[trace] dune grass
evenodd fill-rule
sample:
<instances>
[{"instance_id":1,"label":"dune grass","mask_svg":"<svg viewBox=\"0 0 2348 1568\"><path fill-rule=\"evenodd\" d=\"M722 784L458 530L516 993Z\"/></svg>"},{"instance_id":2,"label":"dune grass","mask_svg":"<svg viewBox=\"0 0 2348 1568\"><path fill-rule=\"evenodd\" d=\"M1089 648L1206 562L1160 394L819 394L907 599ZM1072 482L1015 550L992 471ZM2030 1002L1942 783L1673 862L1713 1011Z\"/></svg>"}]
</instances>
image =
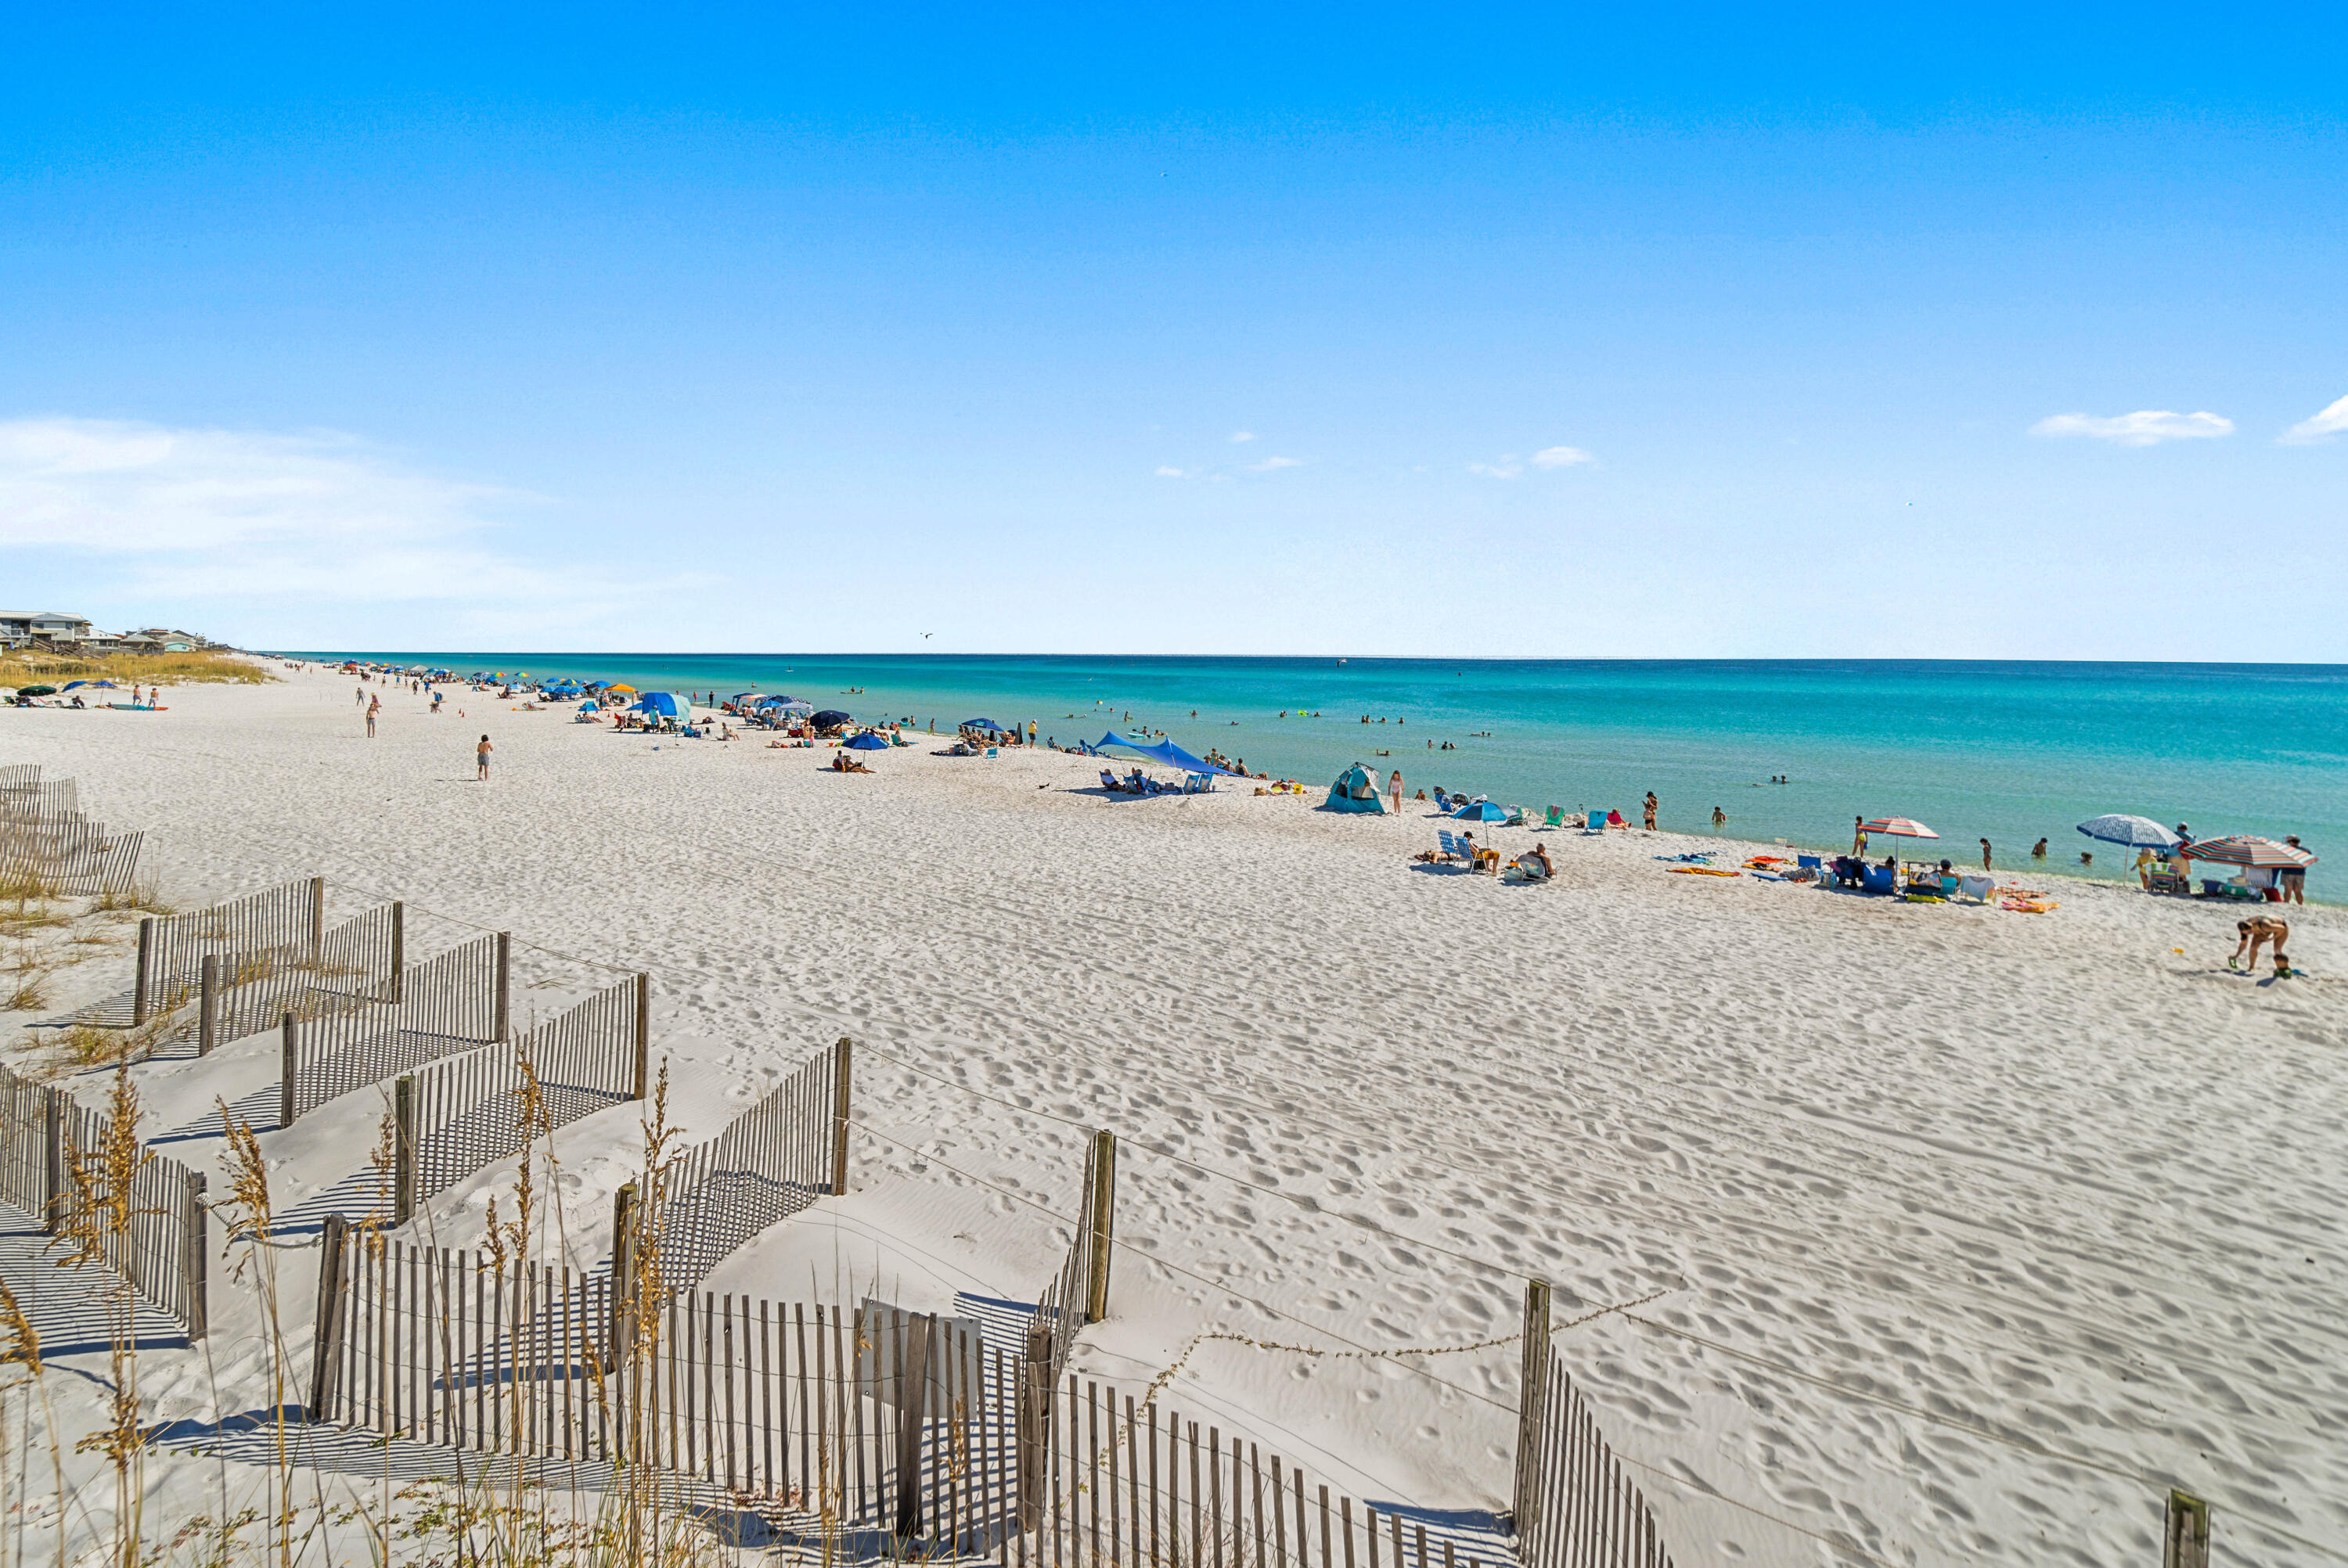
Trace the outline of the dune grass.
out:
<instances>
[{"instance_id":1,"label":"dune grass","mask_svg":"<svg viewBox=\"0 0 2348 1568\"><path fill-rule=\"evenodd\" d=\"M213 650L180 653L105 653L76 654L20 651L0 653L0 687L16 687L38 683L58 685L72 680L110 680L125 684L265 683L277 678L252 659Z\"/></svg>"}]
</instances>

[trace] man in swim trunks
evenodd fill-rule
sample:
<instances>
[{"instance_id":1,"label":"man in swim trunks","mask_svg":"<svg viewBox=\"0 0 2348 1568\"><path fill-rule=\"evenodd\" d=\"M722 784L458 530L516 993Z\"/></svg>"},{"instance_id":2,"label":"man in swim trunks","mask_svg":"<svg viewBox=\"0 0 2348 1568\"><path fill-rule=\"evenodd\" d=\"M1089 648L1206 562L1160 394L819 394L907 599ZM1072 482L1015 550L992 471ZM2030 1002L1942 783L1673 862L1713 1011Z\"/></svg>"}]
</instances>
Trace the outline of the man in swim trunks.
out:
<instances>
[{"instance_id":1,"label":"man in swim trunks","mask_svg":"<svg viewBox=\"0 0 2348 1568\"><path fill-rule=\"evenodd\" d=\"M1646 794L1643 804L1644 824L1646 830L1652 831L1655 830L1658 807L1657 798L1652 790Z\"/></svg>"},{"instance_id":2,"label":"man in swim trunks","mask_svg":"<svg viewBox=\"0 0 2348 1568\"><path fill-rule=\"evenodd\" d=\"M2289 933L2289 923L2278 917L2260 915L2237 922L2240 938L2236 951L2228 960L2229 968L2254 972L2260 947L2271 942L2277 978L2286 977L2291 971L2285 949ZM2248 964L2240 962L2246 947L2248 951Z\"/></svg>"}]
</instances>

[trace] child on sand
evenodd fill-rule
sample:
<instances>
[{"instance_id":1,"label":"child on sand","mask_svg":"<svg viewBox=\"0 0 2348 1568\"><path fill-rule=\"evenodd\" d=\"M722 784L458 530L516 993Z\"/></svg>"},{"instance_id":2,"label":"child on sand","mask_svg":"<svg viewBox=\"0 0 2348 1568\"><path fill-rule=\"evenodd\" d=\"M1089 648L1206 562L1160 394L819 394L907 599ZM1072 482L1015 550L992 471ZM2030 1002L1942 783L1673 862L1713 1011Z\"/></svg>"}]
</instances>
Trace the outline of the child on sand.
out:
<instances>
[{"instance_id":1,"label":"child on sand","mask_svg":"<svg viewBox=\"0 0 2348 1568\"><path fill-rule=\"evenodd\" d=\"M494 749L489 736L482 733L477 746L477 779L486 781L489 776L490 755Z\"/></svg>"},{"instance_id":2,"label":"child on sand","mask_svg":"<svg viewBox=\"0 0 2348 1568\"><path fill-rule=\"evenodd\" d=\"M2239 942L2236 951L2228 960L2228 968L2254 973L2260 947L2271 941L2275 977L2289 978L2291 973L2285 949L2289 933L2289 923L2278 917L2261 915L2238 921ZM2248 950L2248 964L2241 963L2245 947Z\"/></svg>"}]
</instances>

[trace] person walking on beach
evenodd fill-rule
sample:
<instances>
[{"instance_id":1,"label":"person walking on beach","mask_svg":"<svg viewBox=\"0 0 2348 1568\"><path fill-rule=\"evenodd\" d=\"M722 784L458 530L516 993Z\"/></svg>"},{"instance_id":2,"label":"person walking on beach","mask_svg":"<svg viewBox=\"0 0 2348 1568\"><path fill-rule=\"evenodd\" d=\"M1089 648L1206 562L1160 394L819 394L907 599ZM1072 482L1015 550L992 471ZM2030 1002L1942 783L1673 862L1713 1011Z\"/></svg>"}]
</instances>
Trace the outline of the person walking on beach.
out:
<instances>
[{"instance_id":1,"label":"person walking on beach","mask_svg":"<svg viewBox=\"0 0 2348 1568\"><path fill-rule=\"evenodd\" d=\"M489 736L482 733L477 746L477 779L484 782L489 778L490 755L494 749Z\"/></svg>"},{"instance_id":2,"label":"person walking on beach","mask_svg":"<svg viewBox=\"0 0 2348 1568\"><path fill-rule=\"evenodd\" d=\"M1864 825L1864 815L1854 815L1854 844L1852 854L1854 857L1864 857L1867 847L1867 835Z\"/></svg>"},{"instance_id":3,"label":"person walking on beach","mask_svg":"<svg viewBox=\"0 0 2348 1568\"><path fill-rule=\"evenodd\" d=\"M366 694L363 685L355 689L355 705L365 706L366 700Z\"/></svg>"},{"instance_id":4,"label":"person walking on beach","mask_svg":"<svg viewBox=\"0 0 2348 1568\"><path fill-rule=\"evenodd\" d=\"M1984 871L1992 870L1992 844L1983 836L1980 841L1982 855L1982 865Z\"/></svg>"},{"instance_id":5,"label":"person walking on beach","mask_svg":"<svg viewBox=\"0 0 2348 1568\"><path fill-rule=\"evenodd\" d=\"M1404 776L1400 769L1391 771L1388 783L1389 794L1394 812L1398 814L1402 804L1405 786Z\"/></svg>"},{"instance_id":6,"label":"person walking on beach","mask_svg":"<svg viewBox=\"0 0 2348 1568\"><path fill-rule=\"evenodd\" d=\"M372 739L376 734L376 718L380 706L379 697L370 700L366 710L366 724L367 736Z\"/></svg>"},{"instance_id":7,"label":"person walking on beach","mask_svg":"<svg viewBox=\"0 0 2348 1568\"><path fill-rule=\"evenodd\" d=\"M1644 797L1643 811L1645 829L1651 832L1655 830L1659 800L1651 789Z\"/></svg>"}]
</instances>

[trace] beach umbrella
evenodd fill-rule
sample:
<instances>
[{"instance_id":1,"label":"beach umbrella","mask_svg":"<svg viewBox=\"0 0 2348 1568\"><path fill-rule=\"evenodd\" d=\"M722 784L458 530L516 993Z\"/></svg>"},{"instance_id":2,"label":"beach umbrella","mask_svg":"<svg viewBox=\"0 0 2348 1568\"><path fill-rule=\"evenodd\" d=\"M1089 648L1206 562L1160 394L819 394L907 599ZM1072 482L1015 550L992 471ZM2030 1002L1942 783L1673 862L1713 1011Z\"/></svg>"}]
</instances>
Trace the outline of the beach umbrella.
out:
<instances>
[{"instance_id":1,"label":"beach umbrella","mask_svg":"<svg viewBox=\"0 0 2348 1568\"><path fill-rule=\"evenodd\" d=\"M638 690L632 685L624 683L615 683L606 689L615 692L634 693Z\"/></svg>"},{"instance_id":2,"label":"beach umbrella","mask_svg":"<svg viewBox=\"0 0 2348 1568\"><path fill-rule=\"evenodd\" d=\"M963 720L959 727L964 729L976 729L997 733L1001 733L1001 727L989 718L974 718Z\"/></svg>"},{"instance_id":3,"label":"beach umbrella","mask_svg":"<svg viewBox=\"0 0 2348 1568\"><path fill-rule=\"evenodd\" d=\"M1509 814L1505 808L1488 801L1479 799L1452 813L1455 819L1475 822L1507 822Z\"/></svg>"},{"instance_id":4,"label":"beach umbrella","mask_svg":"<svg viewBox=\"0 0 2348 1568\"><path fill-rule=\"evenodd\" d=\"M2076 831L2096 840L2134 847L2170 848L2179 842L2178 835L2156 822L2144 816L2123 814L2107 814L2077 825Z\"/></svg>"},{"instance_id":5,"label":"beach umbrella","mask_svg":"<svg viewBox=\"0 0 2348 1568\"><path fill-rule=\"evenodd\" d=\"M1937 832L1912 819L1897 816L1888 816L1866 820L1860 826L1868 835L1922 839L1939 839Z\"/></svg>"},{"instance_id":6,"label":"beach umbrella","mask_svg":"<svg viewBox=\"0 0 2348 1568\"><path fill-rule=\"evenodd\" d=\"M2307 850L2255 835L2235 835L2213 839L2199 840L2184 846L2183 854L2192 858L2257 868L2304 867L2316 862L2319 857Z\"/></svg>"},{"instance_id":7,"label":"beach umbrella","mask_svg":"<svg viewBox=\"0 0 2348 1568\"><path fill-rule=\"evenodd\" d=\"M846 743L848 748L866 751L889 749L889 741L872 732L864 732Z\"/></svg>"}]
</instances>

